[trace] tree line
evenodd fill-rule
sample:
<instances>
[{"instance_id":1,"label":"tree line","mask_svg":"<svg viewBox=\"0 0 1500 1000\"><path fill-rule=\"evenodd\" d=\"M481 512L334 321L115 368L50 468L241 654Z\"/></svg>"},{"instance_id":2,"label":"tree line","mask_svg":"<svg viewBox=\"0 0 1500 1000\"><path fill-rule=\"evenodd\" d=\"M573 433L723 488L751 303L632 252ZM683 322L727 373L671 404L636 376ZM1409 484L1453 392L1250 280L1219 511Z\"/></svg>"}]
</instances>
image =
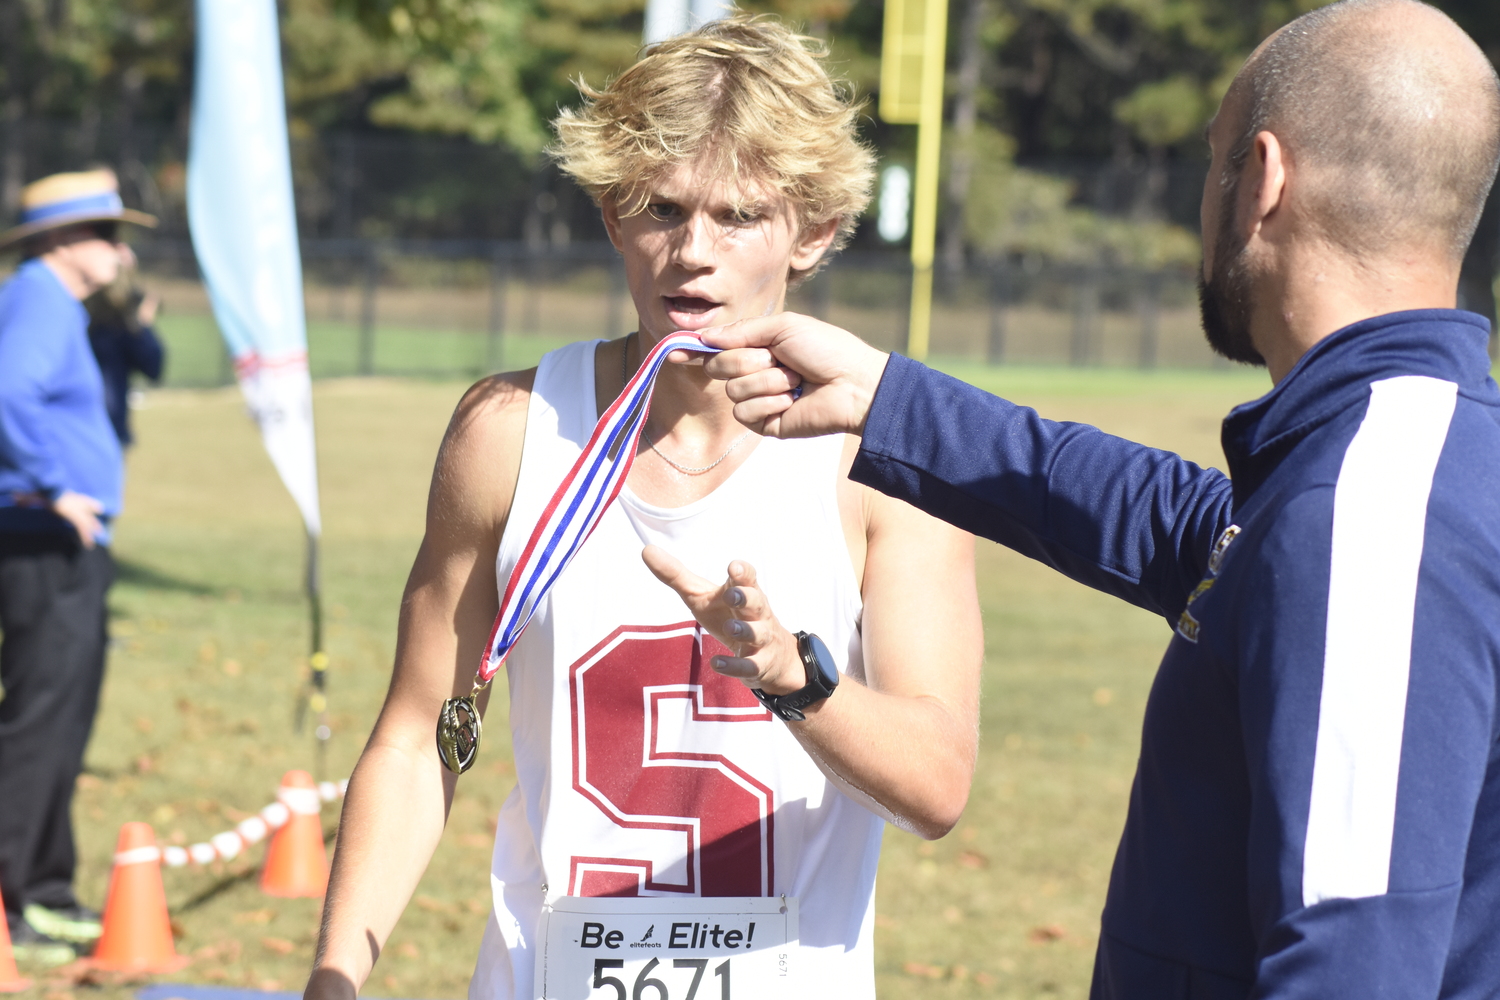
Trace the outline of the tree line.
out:
<instances>
[{"instance_id":1,"label":"tree line","mask_svg":"<svg viewBox=\"0 0 1500 1000\"><path fill-rule=\"evenodd\" d=\"M951 0L942 254L951 264L976 255L1036 254L1057 259L1106 259L1139 265L1195 259L1195 186L1206 156L1201 130L1242 61L1265 35L1322 0ZM645 0L280 0L288 108L294 139L339 133L447 135L509 152L520 164L536 164L557 107L576 101L575 77L600 82L632 62L639 50ZM136 175L172 195L180 178L191 93L193 32L191 0L0 0L0 207L11 212L41 162L27 148L33 122L67 121L80 136L79 155L87 155L89 130L109 133L122 176ZM837 68L867 97L877 93L883 3L878 0L745 0L745 8L774 13L831 42ZM1492 0L1438 0L1437 5L1456 19L1500 63L1500 4ZM1466 285L1473 300L1496 272L1500 222L1493 205ZM915 129L881 124L871 106L866 132L888 161L911 160ZM177 137L148 156L141 137L152 130ZM1115 179L1112 194L1082 182L1084 177Z\"/></svg>"}]
</instances>

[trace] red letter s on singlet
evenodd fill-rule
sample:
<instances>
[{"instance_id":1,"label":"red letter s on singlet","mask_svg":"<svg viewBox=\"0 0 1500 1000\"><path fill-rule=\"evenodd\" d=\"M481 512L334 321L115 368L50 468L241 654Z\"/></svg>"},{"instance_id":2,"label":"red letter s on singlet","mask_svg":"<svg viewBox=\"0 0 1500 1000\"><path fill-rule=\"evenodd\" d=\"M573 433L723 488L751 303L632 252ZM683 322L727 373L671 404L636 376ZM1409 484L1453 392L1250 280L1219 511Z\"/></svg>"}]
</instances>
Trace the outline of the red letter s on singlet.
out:
<instances>
[{"instance_id":1,"label":"red letter s on singlet","mask_svg":"<svg viewBox=\"0 0 1500 1000\"><path fill-rule=\"evenodd\" d=\"M573 665L569 675L572 705L573 786L622 828L673 831L683 835L686 854L686 884L660 881L652 859L573 856L567 892L582 896L635 896L641 889L718 896L766 896L772 888L774 794L768 787L721 754L663 746L663 720L676 718L683 734L705 725L770 722L770 715L742 683L714 672L707 664L709 657L730 652L692 622L656 627L621 627Z\"/></svg>"}]
</instances>

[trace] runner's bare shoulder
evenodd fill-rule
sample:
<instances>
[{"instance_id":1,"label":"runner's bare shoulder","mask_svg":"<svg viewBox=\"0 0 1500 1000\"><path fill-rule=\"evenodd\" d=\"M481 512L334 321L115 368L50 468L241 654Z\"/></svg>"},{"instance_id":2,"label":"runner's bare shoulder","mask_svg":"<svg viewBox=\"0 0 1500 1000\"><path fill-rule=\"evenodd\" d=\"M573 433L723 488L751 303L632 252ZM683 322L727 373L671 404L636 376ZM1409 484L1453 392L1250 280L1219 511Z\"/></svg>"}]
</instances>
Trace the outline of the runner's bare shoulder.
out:
<instances>
[{"instance_id":1,"label":"runner's bare shoulder","mask_svg":"<svg viewBox=\"0 0 1500 1000\"><path fill-rule=\"evenodd\" d=\"M483 527L492 530L495 542L503 530L519 473L530 396L536 372L535 368L485 377L468 389L454 410L438 454L429 496L428 532L446 527L468 531Z\"/></svg>"}]
</instances>

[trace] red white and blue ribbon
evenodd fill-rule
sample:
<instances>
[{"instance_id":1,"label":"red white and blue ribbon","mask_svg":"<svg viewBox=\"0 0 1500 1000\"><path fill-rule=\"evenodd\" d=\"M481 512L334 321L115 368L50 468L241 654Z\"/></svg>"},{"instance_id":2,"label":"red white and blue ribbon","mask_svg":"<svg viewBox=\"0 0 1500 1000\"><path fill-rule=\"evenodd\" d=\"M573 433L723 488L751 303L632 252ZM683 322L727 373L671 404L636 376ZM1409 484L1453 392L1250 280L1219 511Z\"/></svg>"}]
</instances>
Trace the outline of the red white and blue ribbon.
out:
<instances>
[{"instance_id":1,"label":"red white and blue ribbon","mask_svg":"<svg viewBox=\"0 0 1500 1000\"><path fill-rule=\"evenodd\" d=\"M508 580L484 658L476 678L476 689L488 683L496 674L544 598L585 543L623 487L633 464L647 417L655 378L673 349L715 354L720 350L703 344L696 333L677 332L661 340L647 355L618 398L604 411L583 451L546 506Z\"/></svg>"}]
</instances>

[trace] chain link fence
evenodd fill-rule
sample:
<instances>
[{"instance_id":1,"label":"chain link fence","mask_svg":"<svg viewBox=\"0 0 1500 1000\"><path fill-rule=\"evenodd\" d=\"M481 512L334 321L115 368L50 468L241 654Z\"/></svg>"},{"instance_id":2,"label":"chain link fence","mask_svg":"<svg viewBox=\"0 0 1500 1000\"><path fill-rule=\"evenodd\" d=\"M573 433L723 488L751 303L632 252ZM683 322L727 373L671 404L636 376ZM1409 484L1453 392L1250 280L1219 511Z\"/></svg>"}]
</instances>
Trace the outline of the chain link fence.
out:
<instances>
[{"instance_id":1,"label":"chain link fence","mask_svg":"<svg viewBox=\"0 0 1500 1000\"><path fill-rule=\"evenodd\" d=\"M636 327L636 317L619 257L608 243L573 243L558 248L511 241L310 240L303 247L310 364L314 377L385 376L470 377L533 365L546 351L573 340L622 336ZM1042 265L999 264L937 275L931 342L932 355L1001 364L1205 368L1218 363L1203 341L1197 314L1195 277L1188 271ZM788 307L842 325L884 350L905 347L911 270L901 255L849 252L790 294ZM230 383L232 373L187 241L157 240L140 244L143 284L164 299L159 327L170 352L166 385L210 386Z\"/></svg>"}]
</instances>

